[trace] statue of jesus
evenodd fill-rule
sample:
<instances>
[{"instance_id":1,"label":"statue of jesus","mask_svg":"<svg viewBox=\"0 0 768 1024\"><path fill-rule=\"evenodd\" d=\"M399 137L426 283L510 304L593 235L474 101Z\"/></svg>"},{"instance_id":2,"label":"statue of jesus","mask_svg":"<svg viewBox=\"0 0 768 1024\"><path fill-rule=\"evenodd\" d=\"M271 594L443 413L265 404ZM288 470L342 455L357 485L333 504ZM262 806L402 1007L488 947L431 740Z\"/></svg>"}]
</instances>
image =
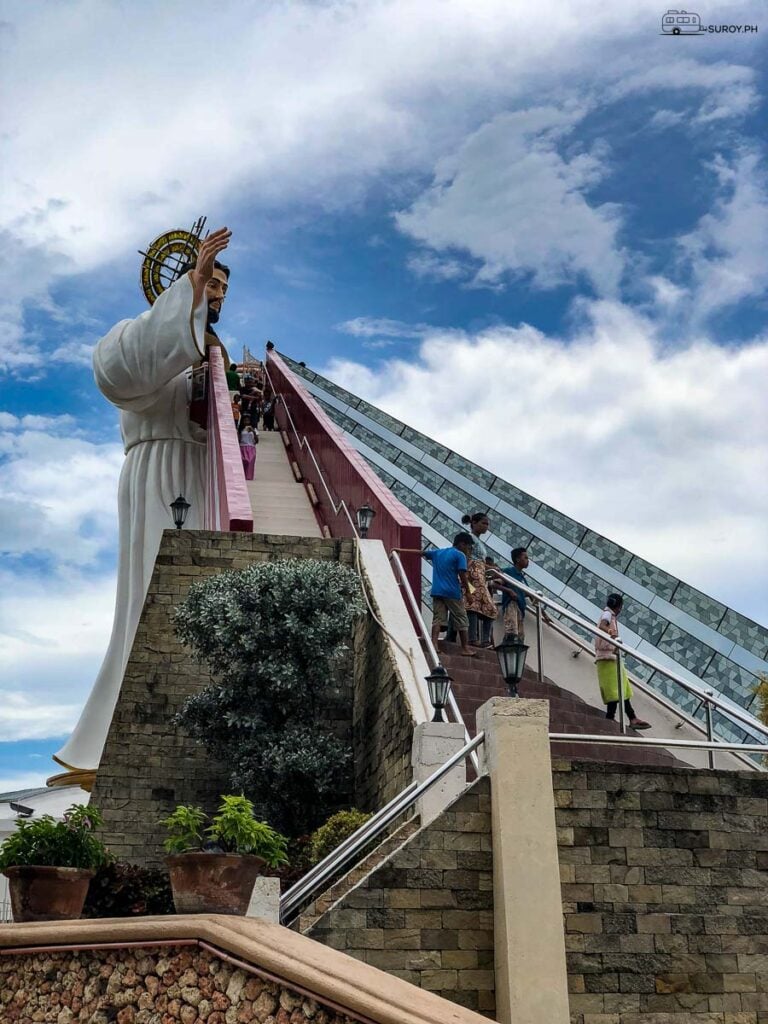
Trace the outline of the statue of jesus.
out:
<instances>
[{"instance_id":1,"label":"statue of jesus","mask_svg":"<svg viewBox=\"0 0 768 1024\"><path fill-rule=\"evenodd\" d=\"M207 345L218 340L205 332L217 321L228 289L229 269L215 259L228 245L232 232L222 227L200 242L196 264L158 297L150 309L135 319L120 321L96 344L93 360L95 380L100 390L120 411L121 430L126 454L118 488L119 558L115 614L112 632L105 658L75 729L66 744L53 757L68 770L96 770L100 760L154 566L162 531L169 526L169 504L181 493L191 502L186 526L202 529L205 498L206 432L189 420L189 368L205 359Z\"/></svg>"}]
</instances>

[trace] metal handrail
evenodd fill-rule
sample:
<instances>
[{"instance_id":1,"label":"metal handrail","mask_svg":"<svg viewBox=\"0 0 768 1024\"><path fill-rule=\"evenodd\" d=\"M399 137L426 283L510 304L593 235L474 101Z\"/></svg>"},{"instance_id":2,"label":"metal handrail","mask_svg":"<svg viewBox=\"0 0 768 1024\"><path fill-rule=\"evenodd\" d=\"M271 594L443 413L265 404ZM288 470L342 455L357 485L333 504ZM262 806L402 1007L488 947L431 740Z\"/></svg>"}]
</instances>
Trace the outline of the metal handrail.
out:
<instances>
[{"instance_id":1,"label":"metal handrail","mask_svg":"<svg viewBox=\"0 0 768 1024\"><path fill-rule=\"evenodd\" d=\"M305 449L308 453L333 510L334 515L338 516L343 509L356 538L360 539L359 531L346 503L343 498L337 503L333 497L326 481L325 476L313 451L310 441L304 433L300 437L289 408L282 394L277 392L273 383L266 362L264 366L265 374L268 380L274 396L282 399L281 404L286 413L289 423L300 449Z\"/></svg>"},{"instance_id":2,"label":"metal handrail","mask_svg":"<svg viewBox=\"0 0 768 1024\"><path fill-rule=\"evenodd\" d=\"M745 744L723 743L716 741L671 739L644 737L635 737L615 735L585 734L549 733L549 739L553 742L595 743L606 744L648 746L665 748L672 747L694 749L701 749L718 752L744 752L768 754L768 745L758 744Z\"/></svg>"},{"instance_id":3,"label":"metal handrail","mask_svg":"<svg viewBox=\"0 0 768 1024\"><path fill-rule=\"evenodd\" d=\"M433 643L417 601L397 551L391 551L390 560L394 566L408 604L420 630L427 653L427 657L431 670L441 664L439 655ZM465 742L470 742L470 736L452 689L450 687L448 695L448 706L455 722L463 726ZM479 771L479 764L476 754L472 753L471 758L475 772Z\"/></svg>"},{"instance_id":4,"label":"metal handrail","mask_svg":"<svg viewBox=\"0 0 768 1024\"><path fill-rule=\"evenodd\" d=\"M763 735L768 736L768 727L746 712L730 707L719 700L713 691L706 691L650 658L623 643L580 616L547 597L541 592L495 569L495 575L548 608L572 621L592 634L610 643L616 650L630 655L642 663L665 676L695 696L704 704L708 703L717 708L720 713Z\"/></svg>"},{"instance_id":5,"label":"metal handrail","mask_svg":"<svg viewBox=\"0 0 768 1024\"><path fill-rule=\"evenodd\" d=\"M285 923L292 918L299 907L305 903L332 877L352 860L374 839L378 837L394 820L415 804L418 799L445 776L449 771L473 753L484 742L484 733L480 732L421 783L412 783L401 792L280 897L280 922Z\"/></svg>"},{"instance_id":6,"label":"metal handrail","mask_svg":"<svg viewBox=\"0 0 768 1024\"><path fill-rule=\"evenodd\" d=\"M637 677L633 675L633 685L650 699L658 704L667 711L675 715L679 720L674 728L679 729L685 724L698 731L704 731L702 723L674 704L643 681ZM588 642L557 622L550 622L550 628L586 653L593 654L593 648ZM752 759L745 755L734 752L733 756L752 770L758 769L762 770ZM711 723L707 723L708 727L706 731L708 736L712 733ZM572 656L576 657L580 651L575 651ZM727 740L717 740L724 745Z\"/></svg>"}]
</instances>

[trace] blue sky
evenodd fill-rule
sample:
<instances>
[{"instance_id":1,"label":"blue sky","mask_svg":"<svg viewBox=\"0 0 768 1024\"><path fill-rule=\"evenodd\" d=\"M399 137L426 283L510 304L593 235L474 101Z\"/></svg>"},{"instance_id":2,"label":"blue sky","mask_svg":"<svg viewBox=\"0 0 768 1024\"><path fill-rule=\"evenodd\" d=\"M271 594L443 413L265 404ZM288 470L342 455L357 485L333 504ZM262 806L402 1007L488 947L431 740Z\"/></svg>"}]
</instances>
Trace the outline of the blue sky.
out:
<instances>
[{"instance_id":1,"label":"blue sky","mask_svg":"<svg viewBox=\"0 0 768 1024\"><path fill-rule=\"evenodd\" d=\"M220 327L234 354L244 344L258 352L266 338L428 433L752 617L766 621L766 307L768 208L765 25L759 3L721 3L698 7L704 23L758 24L758 32L671 39L658 34L662 6L642 0L612 9L591 0L536 4L443 0L304 3L145 3L30 2L3 6L0 40L6 102L0 133L3 180L0 221L7 281L0 309L5 341L0 356L0 790L41 778L88 693L109 636L114 586L117 478L122 461L117 416L93 386L89 363L93 344L114 321L142 311L137 250L167 228L189 225L201 213L233 228L231 288Z\"/></svg>"}]
</instances>

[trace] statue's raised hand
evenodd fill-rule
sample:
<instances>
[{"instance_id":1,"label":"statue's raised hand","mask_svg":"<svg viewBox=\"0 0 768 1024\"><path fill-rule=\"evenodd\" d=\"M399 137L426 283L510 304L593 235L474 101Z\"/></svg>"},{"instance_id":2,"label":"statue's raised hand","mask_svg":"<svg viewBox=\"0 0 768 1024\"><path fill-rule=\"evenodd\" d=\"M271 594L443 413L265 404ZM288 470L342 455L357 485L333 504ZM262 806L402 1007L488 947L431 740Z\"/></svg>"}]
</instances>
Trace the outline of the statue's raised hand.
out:
<instances>
[{"instance_id":1,"label":"statue's raised hand","mask_svg":"<svg viewBox=\"0 0 768 1024\"><path fill-rule=\"evenodd\" d=\"M213 275L214 263L218 255L228 246L232 233L227 227L223 227L211 233L201 241L198 251L197 261L194 270L190 272L194 293L194 306L196 307L203 298L206 284Z\"/></svg>"}]
</instances>

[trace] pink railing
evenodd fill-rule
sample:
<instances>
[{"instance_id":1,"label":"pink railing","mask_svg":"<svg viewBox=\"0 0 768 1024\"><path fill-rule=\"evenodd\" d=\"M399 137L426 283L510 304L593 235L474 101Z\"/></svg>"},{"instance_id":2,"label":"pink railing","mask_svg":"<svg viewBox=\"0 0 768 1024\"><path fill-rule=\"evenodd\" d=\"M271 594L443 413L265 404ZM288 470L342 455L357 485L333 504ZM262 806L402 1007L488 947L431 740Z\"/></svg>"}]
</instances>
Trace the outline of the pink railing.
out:
<instances>
[{"instance_id":1,"label":"pink railing","mask_svg":"<svg viewBox=\"0 0 768 1024\"><path fill-rule=\"evenodd\" d=\"M382 540L387 551L421 548L421 527L411 512L399 502L332 421L276 352L269 351L267 361L267 370L271 384L280 399L276 407L277 423L291 441L290 458L298 463L303 479L311 483L317 499L321 521L326 524L333 537L355 537L354 517L356 509L367 503L376 511L368 537ZM419 554L404 553L401 558L404 570L418 602L421 598L421 560Z\"/></svg>"},{"instance_id":2,"label":"pink railing","mask_svg":"<svg viewBox=\"0 0 768 1024\"><path fill-rule=\"evenodd\" d=\"M239 447L236 427L234 422L222 351L219 347L210 347L208 351L209 370L208 377L208 420L207 424L208 440L207 451L205 528L210 530L252 532L253 518Z\"/></svg>"}]
</instances>

